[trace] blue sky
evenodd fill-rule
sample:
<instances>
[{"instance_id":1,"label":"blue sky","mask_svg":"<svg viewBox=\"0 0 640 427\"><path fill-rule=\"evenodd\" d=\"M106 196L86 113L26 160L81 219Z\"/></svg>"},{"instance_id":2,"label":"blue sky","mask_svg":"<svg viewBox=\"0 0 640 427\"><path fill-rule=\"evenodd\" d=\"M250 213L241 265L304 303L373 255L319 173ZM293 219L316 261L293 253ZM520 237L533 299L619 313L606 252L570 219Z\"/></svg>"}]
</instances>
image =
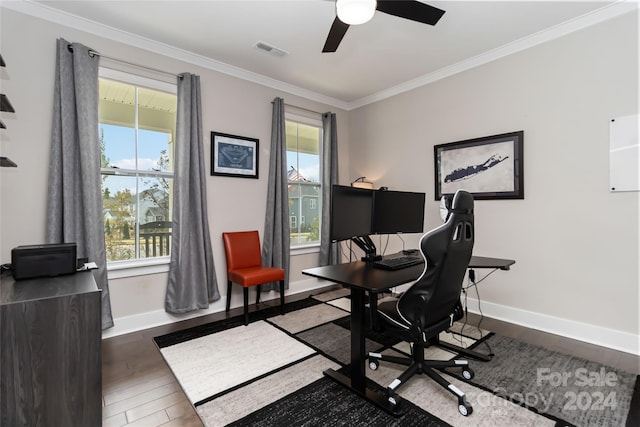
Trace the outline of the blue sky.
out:
<instances>
[{"instance_id":1,"label":"blue sky","mask_svg":"<svg viewBox=\"0 0 640 427\"><path fill-rule=\"evenodd\" d=\"M319 182L319 156L314 154L298 153L298 158L297 160L298 164L296 164L295 152L288 151L287 154L287 170L290 170L292 166L305 178L310 181Z\"/></svg>"},{"instance_id":2,"label":"blue sky","mask_svg":"<svg viewBox=\"0 0 640 427\"><path fill-rule=\"evenodd\" d=\"M105 149L105 154L109 158L110 164L122 169L135 169L135 129L121 126L102 124L99 126L104 133ZM139 162L138 169L146 170L150 170L157 167L157 160L159 159L161 150L168 150L169 134L165 133L139 129L138 134L139 139L138 144L138 154Z\"/></svg>"},{"instance_id":3,"label":"blue sky","mask_svg":"<svg viewBox=\"0 0 640 427\"><path fill-rule=\"evenodd\" d=\"M135 169L135 129L127 127L104 124L99 124L104 136L105 146L105 154L109 160L110 164L121 169ZM169 134L165 133L139 129L138 134L138 154L139 158L138 169L145 170L152 170L158 167L157 163L163 149L168 149ZM132 177L109 176L105 183L109 188L112 195L128 187L132 194L136 194L136 179Z\"/></svg>"}]
</instances>

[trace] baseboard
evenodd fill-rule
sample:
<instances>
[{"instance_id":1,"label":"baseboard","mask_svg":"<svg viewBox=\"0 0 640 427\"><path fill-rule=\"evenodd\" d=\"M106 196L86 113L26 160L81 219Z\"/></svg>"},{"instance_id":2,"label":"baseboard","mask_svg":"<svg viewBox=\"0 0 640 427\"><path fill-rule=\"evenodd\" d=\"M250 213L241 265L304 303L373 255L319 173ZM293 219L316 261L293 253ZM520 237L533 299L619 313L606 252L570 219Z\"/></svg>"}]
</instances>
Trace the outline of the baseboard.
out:
<instances>
[{"instance_id":1,"label":"baseboard","mask_svg":"<svg viewBox=\"0 0 640 427\"><path fill-rule=\"evenodd\" d=\"M225 302L224 297L214 303L207 309L179 315L172 314L162 310L157 310L133 315L114 318L114 326L102 332L102 339L104 339L176 322L224 311ZM303 280L289 283L289 288L284 295L288 296L323 288L330 285L332 283L311 278ZM267 301L279 298L279 293L272 291L269 293L264 293L261 297L261 301ZM242 301L240 293L231 298L231 308L242 307Z\"/></svg>"},{"instance_id":2,"label":"baseboard","mask_svg":"<svg viewBox=\"0 0 640 427\"><path fill-rule=\"evenodd\" d=\"M631 333L562 318L510 307L481 300L481 309L484 316L538 330L585 342L636 355L640 355L640 336ZM477 299L468 298L468 311L480 315Z\"/></svg>"},{"instance_id":3,"label":"baseboard","mask_svg":"<svg viewBox=\"0 0 640 427\"><path fill-rule=\"evenodd\" d=\"M484 316L530 328L629 353L640 356L640 336L626 332L524 310L485 301L482 301L481 306ZM104 330L101 337L104 339L163 325L224 311L224 303L221 299L207 309L181 315L176 315L159 310L128 316L114 318L114 327ZM332 283L311 278L290 283L290 287L285 295L293 295L327 287ZM475 314L480 314L477 299L467 298L468 310ZM260 297L264 301L280 298L278 294L273 291ZM232 297L231 308L243 306L239 296L235 301Z\"/></svg>"}]
</instances>

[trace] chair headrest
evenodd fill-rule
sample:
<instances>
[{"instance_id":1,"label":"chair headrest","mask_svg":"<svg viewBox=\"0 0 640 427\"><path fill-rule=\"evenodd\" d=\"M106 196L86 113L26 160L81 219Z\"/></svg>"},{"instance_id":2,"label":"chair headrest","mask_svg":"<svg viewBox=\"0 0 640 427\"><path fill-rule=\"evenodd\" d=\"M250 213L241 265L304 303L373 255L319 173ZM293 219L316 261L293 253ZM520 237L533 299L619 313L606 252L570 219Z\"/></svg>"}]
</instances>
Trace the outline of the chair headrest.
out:
<instances>
[{"instance_id":1,"label":"chair headrest","mask_svg":"<svg viewBox=\"0 0 640 427\"><path fill-rule=\"evenodd\" d=\"M451 209L451 212L456 213L473 213L474 207L474 200L472 195L468 192L464 190L457 190L453 198Z\"/></svg>"}]
</instances>

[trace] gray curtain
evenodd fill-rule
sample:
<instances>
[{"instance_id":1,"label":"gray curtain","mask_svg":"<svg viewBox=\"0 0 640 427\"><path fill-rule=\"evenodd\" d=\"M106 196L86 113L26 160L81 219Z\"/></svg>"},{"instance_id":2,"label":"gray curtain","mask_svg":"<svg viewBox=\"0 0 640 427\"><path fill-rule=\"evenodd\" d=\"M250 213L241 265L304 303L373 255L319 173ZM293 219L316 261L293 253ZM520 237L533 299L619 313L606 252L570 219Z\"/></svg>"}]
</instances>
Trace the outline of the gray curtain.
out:
<instances>
[{"instance_id":1,"label":"gray curtain","mask_svg":"<svg viewBox=\"0 0 640 427\"><path fill-rule=\"evenodd\" d=\"M93 272L97 285L102 291L102 329L113 327L108 284L101 190L98 103L98 78L99 56L91 54L89 48L78 43L71 44L63 39L57 39L57 46L54 104L47 202L48 208L46 231L46 242L51 243L77 243L78 258L85 257L97 264L99 268Z\"/></svg>"},{"instance_id":2,"label":"gray curtain","mask_svg":"<svg viewBox=\"0 0 640 427\"><path fill-rule=\"evenodd\" d=\"M323 174L322 179L322 208L320 246L320 257L319 261L321 266L336 264L340 261L340 246L336 243L332 243L330 239L330 219L331 197L331 186L338 183L338 160L337 137L336 114L328 112L322 115L323 126L322 167Z\"/></svg>"},{"instance_id":3,"label":"gray curtain","mask_svg":"<svg viewBox=\"0 0 640 427\"><path fill-rule=\"evenodd\" d=\"M171 258L165 305L166 312L183 313L208 307L210 302L220 299L213 260L207 211L206 186L206 172L204 164L200 80L199 76L186 73L178 77L178 96L175 152Z\"/></svg>"},{"instance_id":4,"label":"gray curtain","mask_svg":"<svg viewBox=\"0 0 640 427\"><path fill-rule=\"evenodd\" d=\"M283 268L285 272L285 289L289 288L290 236L288 209L288 187L286 157L284 102L283 98L275 98L273 102L272 127L269 163L266 214L264 232L262 240L262 260L264 266ZM262 286L262 291L277 290L280 288L274 283Z\"/></svg>"}]
</instances>

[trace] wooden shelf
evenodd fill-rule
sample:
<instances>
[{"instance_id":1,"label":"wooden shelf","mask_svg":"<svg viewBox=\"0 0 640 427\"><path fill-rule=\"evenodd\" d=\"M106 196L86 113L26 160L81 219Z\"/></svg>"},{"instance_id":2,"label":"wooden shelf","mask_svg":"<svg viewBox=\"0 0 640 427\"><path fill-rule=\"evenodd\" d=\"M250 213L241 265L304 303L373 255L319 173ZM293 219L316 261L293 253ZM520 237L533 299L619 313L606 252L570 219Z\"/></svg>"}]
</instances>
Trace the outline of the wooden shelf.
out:
<instances>
[{"instance_id":1,"label":"wooden shelf","mask_svg":"<svg viewBox=\"0 0 640 427\"><path fill-rule=\"evenodd\" d=\"M0 156L0 167L17 167L17 164L10 159L6 157L2 156L1 158Z\"/></svg>"},{"instance_id":2,"label":"wooden shelf","mask_svg":"<svg viewBox=\"0 0 640 427\"><path fill-rule=\"evenodd\" d=\"M12 105L8 98L5 94L0 94L0 111L5 112L15 113L15 110Z\"/></svg>"},{"instance_id":3,"label":"wooden shelf","mask_svg":"<svg viewBox=\"0 0 640 427\"><path fill-rule=\"evenodd\" d=\"M15 110L10 102L8 98L5 94L0 94L0 111L5 112L15 113ZM0 159L0 167L17 167L17 164L7 157L1 156ZM6 67L6 63L0 54L0 67ZM0 119L0 129L5 129L7 128L4 122Z\"/></svg>"}]
</instances>

